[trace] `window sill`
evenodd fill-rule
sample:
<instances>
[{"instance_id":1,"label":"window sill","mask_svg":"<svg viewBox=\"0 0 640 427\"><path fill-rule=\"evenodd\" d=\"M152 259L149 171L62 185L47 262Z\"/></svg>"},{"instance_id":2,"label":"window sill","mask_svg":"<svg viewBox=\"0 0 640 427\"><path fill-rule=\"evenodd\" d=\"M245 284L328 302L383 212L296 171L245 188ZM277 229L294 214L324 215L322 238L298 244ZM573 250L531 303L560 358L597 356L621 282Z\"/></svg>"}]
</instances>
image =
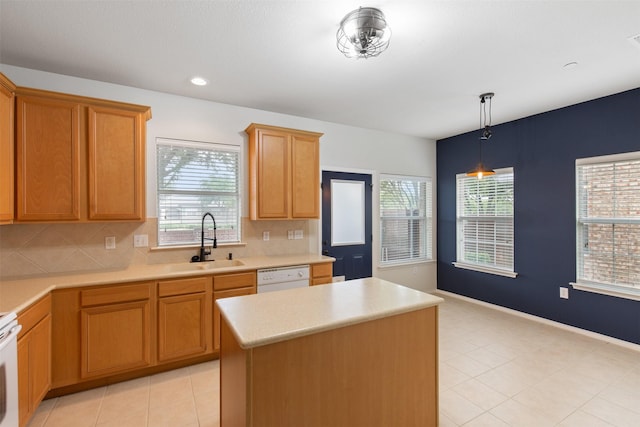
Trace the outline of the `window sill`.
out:
<instances>
[{"instance_id":1,"label":"window sill","mask_svg":"<svg viewBox=\"0 0 640 427\"><path fill-rule=\"evenodd\" d=\"M516 278L518 274L517 272L507 270L471 264L459 262L455 262L451 263L456 267L459 268L481 272L491 274L512 278Z\"/></svg>"},{"instance_id":2,"label":"window sill","mask_svg":"<svg viewBox=\"0 0 640 427\"><path fill-rule=\"evenodd\" d=\"M379 269L399 268L406 267L415 266L423 264L431 264L437 262L433 259L425 259L421 260L412 261L394 262L396 263L384 262L386 263L381 262L378 266Z\"/></svg>"},{"instance_id":3,"label":"window sill","mask_svg":"<svg viewBox=\"0 0 640 427\"><path fill-rule=\"evenodd\" d=\"M640 301L640 288L634 288L619 286L602 284L592 283L580 283L570 282L570 284L574 289L611 296L639 301Z\"/></svg>"}]
</instances>

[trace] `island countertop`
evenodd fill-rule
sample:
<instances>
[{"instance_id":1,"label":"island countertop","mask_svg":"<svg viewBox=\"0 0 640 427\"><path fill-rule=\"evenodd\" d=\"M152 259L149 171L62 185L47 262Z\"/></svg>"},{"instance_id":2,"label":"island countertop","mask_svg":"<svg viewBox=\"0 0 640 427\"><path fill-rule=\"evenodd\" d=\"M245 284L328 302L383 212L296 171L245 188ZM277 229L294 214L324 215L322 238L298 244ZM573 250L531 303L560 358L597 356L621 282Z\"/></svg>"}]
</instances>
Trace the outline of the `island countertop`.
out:
<instances>
[{"instance_id":1,"label":"island countertop","mask_svg":"<svg viewBox=\"0 0 640 427\"><path fill-rule=\"evenodd\" d=\"M323 285L221 299L216 302L222 315L227 321L240 347L246 349L278 342L350 325L439 305L444 299L377 278L365 278Z\"/></svg>"}]
</instances>

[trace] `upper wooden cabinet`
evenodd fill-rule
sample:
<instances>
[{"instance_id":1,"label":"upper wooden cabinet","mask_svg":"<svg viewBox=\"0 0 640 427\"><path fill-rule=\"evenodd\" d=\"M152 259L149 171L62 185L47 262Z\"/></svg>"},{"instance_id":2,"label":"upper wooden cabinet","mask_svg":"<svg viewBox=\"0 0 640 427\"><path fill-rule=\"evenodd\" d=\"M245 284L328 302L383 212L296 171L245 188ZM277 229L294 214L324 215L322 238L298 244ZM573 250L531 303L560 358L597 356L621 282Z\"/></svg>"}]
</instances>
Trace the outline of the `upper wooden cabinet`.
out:
<instances>
[{"instance_id":1,"label":"upper wooden cabinet","mask_svg":"<svg viewBox=\"0 0 640 427\"><path fill-rule=\"evenodd\" d=\"M4 224L11 223L14 217L14 98L15 86L7 77L0 73L0 224Z\"/></svg>"},{"instance_id":2,"label":"upper wooden cabinet","mask_svg":"<svg viewBox=\"0 0 640 427\"><path fill-rule=\"evenodd\" d=\"M89 219L96 220L126 219L133 220L143 220L145 216L145 140L146 120L140 112L124 110L117 108L89 107L88 165L89 199Z\"/></svg>"},{"instance_id":3,"label":"upper wooden cabinet","mask_svg":"<svg viewBox=\"0 0 640 427\"><path fill-rule=\"evenodd\" d=\"M80 106L78 102L39 96L29 96L17 95L16 162L16 220L80 220Z\"/></svg>"},{"instance_id":4,"label":"upper wooden cabinet","mask_svg":"<svg viewBox=\"0 0 640 427\"><path fill-rule=\"evenodd\" d=\"M252 124L245 130L249 137L249 210L251 219L319 219L319 188L320 184L319 165L319 139L323 134L258 124Z\"/></svg>"},{"instance_id":5,"label":"upper wooden cabinet","mask_svg":"<svg viewBox=\"0 0 640 427\"><path fill-rule=\"evenodd\" d=\"M150 117L149 107L114 102L25 88L16 88L16 221L50 221L127 220L134 221L145 220L145 156L146 122Z\"/></svg>"}]
</instances>

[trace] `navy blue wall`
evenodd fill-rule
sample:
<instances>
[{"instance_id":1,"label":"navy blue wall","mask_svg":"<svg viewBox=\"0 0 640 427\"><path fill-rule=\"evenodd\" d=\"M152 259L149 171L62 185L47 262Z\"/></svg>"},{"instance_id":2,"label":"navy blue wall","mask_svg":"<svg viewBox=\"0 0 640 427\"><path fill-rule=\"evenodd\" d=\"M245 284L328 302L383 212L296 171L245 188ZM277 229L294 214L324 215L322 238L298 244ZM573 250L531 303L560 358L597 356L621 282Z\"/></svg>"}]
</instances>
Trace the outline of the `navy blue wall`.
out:
<instances>
[{"instance_id":1,"label":"navy blue wall","mask_svg":"<svg viewBox=\"0 0 640 427\"><path fill-rule=\"evenodd\" d=\"M575 216L575 159L580 158L640 150L640 88L633 90L529 117L493 127L493 136L483 147L483 161L491 168L514 167L515 205L515 267L518 277L514 279L457 268L452 265L456 258L456 174L468 171L477 164L479 130L437 141L437 184L438 288L448 291L635 343L640 345L640 301L636 301L576 290L568 285L576 279ZM558 298L560 286L569 287L570 296L568 300ZM494 110L500 104L494 102Z\"/></svg>"}]
</instances>

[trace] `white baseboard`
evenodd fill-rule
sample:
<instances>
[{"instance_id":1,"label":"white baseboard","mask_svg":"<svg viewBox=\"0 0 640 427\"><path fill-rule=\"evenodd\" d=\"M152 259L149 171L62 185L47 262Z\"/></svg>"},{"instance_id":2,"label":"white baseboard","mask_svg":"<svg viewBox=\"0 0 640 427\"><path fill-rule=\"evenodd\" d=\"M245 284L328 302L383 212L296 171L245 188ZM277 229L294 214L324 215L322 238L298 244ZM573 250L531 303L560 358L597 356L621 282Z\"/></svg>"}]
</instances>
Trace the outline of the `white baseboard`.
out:
<instances>
[{"instance_id":1,"label":"white baseboard","mask_svg":"<svg viewBox=\"0 0 640 427\"><path fill-rule=\"evenodd\" d=\"M458 299L499 311L548 325L576 333L629 349L640 352L640 345L598 333L586 330L547 319L518 311L497 305L485 302L443 290L438 289L433 292L444 296Z\"/></svg>"}]
</instances>

